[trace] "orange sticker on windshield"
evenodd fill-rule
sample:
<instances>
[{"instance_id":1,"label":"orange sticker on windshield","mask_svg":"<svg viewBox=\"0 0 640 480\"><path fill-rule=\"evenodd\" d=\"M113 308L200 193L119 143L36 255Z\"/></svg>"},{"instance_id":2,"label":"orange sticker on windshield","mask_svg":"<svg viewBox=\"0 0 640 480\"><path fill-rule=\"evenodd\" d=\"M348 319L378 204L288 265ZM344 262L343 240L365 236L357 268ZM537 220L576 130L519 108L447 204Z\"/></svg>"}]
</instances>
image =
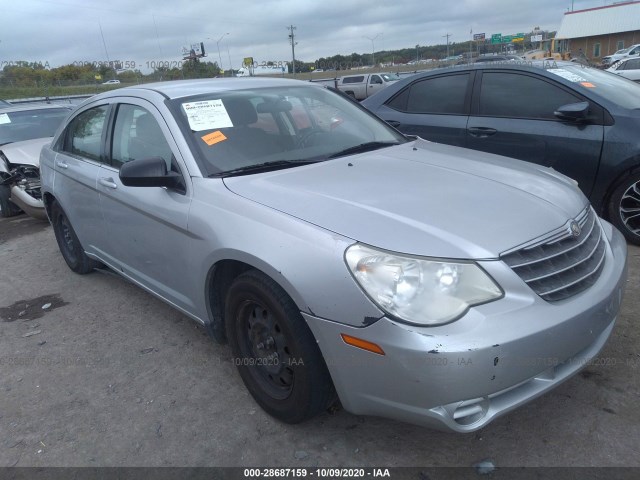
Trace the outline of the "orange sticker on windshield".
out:
<instances>
[{"instance_id":1,"label":"orange sticker on windshield","mask_svg":"<svg viewBox=\"0 0 640 480\"><path fill-rule=\"evenodd\" d=\"M216 131L209 134L205 135L201 137L204 142L208 145L210 146L225 140L228 138L220 131Z\"/></svg>"},{"instance_id":2,"label":"orange sticker on windshield","mask_svg":"<svg viewBox=\"0 0 640 480\"><path fill-rule=\"evenodd\" d=\"M580 82L581 85L587 88L595 88L595 85L593 83L589 82Z\"/></svg>"}]
</instances>

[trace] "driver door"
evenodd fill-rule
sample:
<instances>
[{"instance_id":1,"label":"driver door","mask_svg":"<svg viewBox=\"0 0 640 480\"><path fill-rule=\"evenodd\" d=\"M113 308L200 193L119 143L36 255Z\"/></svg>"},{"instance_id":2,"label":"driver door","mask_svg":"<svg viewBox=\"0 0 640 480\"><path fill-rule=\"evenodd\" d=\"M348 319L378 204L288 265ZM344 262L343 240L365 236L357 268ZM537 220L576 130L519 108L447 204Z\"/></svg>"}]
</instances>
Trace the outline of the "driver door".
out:
<instances>
[{"instance_id":1,"label":"driver door","mask_svg":"<svg viewBox=\"0 0 640 480\"><path fill-rule=\"evenodd\" d=\"M108 164L102 165L98 177L97 186L106 234L104 254L111 266L121 271L128 277L185 310L192 313L196 308L186 293L193 290L190 285L195 277L188 270L189 235L187 230L191 195L190 185L176 145L165 122L156 108L151 104L141 100L123 99L123 103L114 104L115 118L111 126L107 149ZM122 184L119 177L119 168L124 163L140 159L162 157L167 165L167 169L183 173L185 186L184 192L160 187L129 187Z\"/></svg>"}]
</instances>

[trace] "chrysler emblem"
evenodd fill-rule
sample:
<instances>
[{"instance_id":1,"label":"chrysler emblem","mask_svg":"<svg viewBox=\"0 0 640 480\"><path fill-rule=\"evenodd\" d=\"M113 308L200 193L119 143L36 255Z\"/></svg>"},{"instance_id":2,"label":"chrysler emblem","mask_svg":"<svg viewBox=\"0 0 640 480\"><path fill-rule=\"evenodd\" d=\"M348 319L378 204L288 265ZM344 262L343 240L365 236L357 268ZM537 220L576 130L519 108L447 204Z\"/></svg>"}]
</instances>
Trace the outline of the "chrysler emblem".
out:
<instances>
[{"instance_id":1,"label":"chrysler emblem","mask_svg":"<svg viewBox=\"0 0 640 480\"><path fill-rule=\"evenodd\" d=\"M574 220L573 222L572 220L569 226L570 233L571 233L573 237L577 237L580 236L581 232L581 228L578 223Z\"/></svg>"}]
</instances>

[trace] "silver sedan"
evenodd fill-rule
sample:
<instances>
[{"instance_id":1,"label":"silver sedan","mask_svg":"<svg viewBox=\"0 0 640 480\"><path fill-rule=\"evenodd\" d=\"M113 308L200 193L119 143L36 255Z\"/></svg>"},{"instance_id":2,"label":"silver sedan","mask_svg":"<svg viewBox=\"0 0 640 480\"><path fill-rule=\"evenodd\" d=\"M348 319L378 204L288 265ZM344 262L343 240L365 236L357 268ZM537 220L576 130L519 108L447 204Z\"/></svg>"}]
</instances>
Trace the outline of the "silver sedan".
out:
<instances>
[{"instance_id":1,"label":"silver sedan","mask_svg":"<svg viewBox=\"0 0 640 480\"><path fill-rule=\"evenodd\" d=\"M270 79L224 79L160 83L121 89L91 98L79 107L41 155L43 199L62 254L70 269L83 275L104 264L202 324L216 340L229 343L240 375L258 404L277 419L292 423L308 419L339 400L348 412L378 415L451 431L468 432L557 386L582 368L599 352L612 332L622 297L626 274L626 244L618 231L597 216L573 181L548 168L404 136L350 100L326 88L304 82Z\"/></svg>"}]
</instances>

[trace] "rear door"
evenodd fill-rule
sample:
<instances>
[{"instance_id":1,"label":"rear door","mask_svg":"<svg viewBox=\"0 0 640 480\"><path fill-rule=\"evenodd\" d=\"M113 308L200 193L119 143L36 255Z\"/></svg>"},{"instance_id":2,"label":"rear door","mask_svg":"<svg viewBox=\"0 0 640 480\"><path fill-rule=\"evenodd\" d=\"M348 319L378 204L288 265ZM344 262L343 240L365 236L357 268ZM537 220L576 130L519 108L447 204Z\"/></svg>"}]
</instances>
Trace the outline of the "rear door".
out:
<instances>
[{"instance_id":1,"label":"rear door","mask_svg":"<svg viewBox=\"0 0 640 480\"><path fill-rule=\"evenodd\" d=\"M589 100L578 93L559 83L540 75L532 73L497 70L483 70L476 78L472 104L472 111L467 128L467 147L474 149L515 158L551 167L578 181L585 194L589 195L597 172L604 134L603 109L590 101L590 122L578 124L560 120L553 114L560 106Z\"/></svg>"},{"instance_id":2,"label":"rear door","mask_svg":"<svg viewBox=\"0 0 640 480\"><path fill-rule=\"evenodd\" d=\"M69 219L85 251L89 253L99 253L105 236L96 187L100 166L105 160L103 148L106 136L106 126L110 112L110 105L104 104L87 107L78 113L69 123L55 148L57 152L53 167L55 171L54 195Z\"/></svg>"},{"instance_id":3,"label":"rear door","mask_svg":"<svg viewBox=\"0 0 640 480\"><path fill-rule=\"evenodd\" d=\"M440 143L459 146L465 146L466 140L466 133L473 76L473 72L457 72L418 79L410 84L387 101L375 113L405 134L417 135L425 139Z\"/></svg>"}]
</instances>

